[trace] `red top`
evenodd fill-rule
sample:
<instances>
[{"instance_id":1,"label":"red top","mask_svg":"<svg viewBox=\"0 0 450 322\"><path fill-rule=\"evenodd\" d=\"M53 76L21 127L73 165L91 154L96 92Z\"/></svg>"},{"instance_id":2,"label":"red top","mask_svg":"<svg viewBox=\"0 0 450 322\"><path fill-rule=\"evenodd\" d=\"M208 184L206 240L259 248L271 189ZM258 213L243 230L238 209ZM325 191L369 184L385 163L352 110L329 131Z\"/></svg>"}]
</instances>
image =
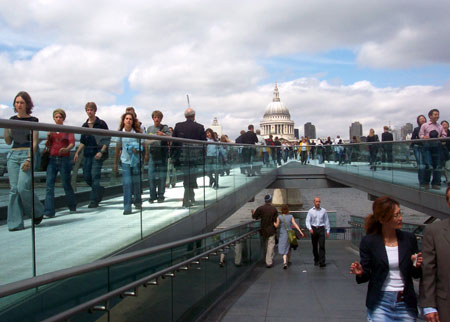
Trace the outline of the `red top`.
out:
<instances>
[{"instance_id":1,"label":"red top","mask_svg":"<svg viewBox=\"0 0 450 322\"><path fill-rule=\"evenodd\" d=\"M70 151L66 153L60 155L58 151L62 148L66 148L69 144L75 144L74 134L72 133L60 132L59 133L55 132L51 132L51 134L48 141L47 140L46 146L49 147L50 151L50 156L68 156L70 155Z\"/></svg>"}]
</instances>

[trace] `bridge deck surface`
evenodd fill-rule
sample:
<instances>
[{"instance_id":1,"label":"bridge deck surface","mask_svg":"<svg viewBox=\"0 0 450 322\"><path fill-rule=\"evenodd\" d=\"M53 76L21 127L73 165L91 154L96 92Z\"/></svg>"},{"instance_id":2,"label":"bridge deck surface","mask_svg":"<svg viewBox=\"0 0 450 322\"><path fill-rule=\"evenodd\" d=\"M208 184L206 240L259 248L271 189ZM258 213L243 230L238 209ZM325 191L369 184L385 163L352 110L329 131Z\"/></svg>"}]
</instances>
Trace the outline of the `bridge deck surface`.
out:
<instances>
[{"instance_id":1,"label":"bridge deck surface","mask_svg":"<svg viewBox=\"0 0 450 322\"><path fill-rule=\"evenodd\" d=\"M357 285L353 276L349 274L349 267L351 262L359 258L357 252L351 248L350 241L326 241L327 259L327 267L321 268L313 265L313 261L310 241L305 240L300 243L300 248L293 252L292 265L286 270L282 270L282 257L277 254L275 258L274 267L267 269L264 264L259 264L248 279L240 285L226 298L210 312L206 321L230 321L234 322L247 321L364 321L366 316L365 299L367 284Z\"/></svg>"}]
</instances>

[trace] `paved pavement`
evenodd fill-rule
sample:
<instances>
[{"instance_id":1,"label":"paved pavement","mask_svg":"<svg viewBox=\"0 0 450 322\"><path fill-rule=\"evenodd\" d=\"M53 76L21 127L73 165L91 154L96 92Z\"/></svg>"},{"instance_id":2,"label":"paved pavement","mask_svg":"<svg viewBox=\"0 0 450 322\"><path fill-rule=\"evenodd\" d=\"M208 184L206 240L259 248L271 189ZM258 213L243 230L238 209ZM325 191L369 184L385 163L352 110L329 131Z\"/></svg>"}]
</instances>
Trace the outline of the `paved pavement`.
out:
<instances>
[{"instance_id":1,"label":"paved pavement","mask_svg":"<svg viewBox=\"0 0 450 322\"><path fill-rule=\"evenodd\" d=\"M205 321L241 322L260 321L364 321L366 312L365 305L365 296L367 288L367 284L360 285L356 284L354 277L349 274L349 264L358 258L357 252L352 249L349 241L327 241L327 267L321 268L313 265L310 242L306 240L300 242L300 248L293 253L291 266L286 270L282 270L282 260L280 255L276 256L273 268L267 269L262 263L253 271L251 277L237 287L232 293L213 309L207 317Z\"/></svg>"}]
</instances>

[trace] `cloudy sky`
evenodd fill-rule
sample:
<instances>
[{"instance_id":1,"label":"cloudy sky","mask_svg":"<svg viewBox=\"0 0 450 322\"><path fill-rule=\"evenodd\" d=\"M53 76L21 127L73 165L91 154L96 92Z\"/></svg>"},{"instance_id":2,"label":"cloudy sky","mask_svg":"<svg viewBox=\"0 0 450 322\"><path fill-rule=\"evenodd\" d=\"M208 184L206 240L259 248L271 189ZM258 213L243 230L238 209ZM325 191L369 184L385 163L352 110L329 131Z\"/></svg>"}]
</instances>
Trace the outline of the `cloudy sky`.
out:
<instances>
[{"instance_id":1,"label":"cloudy sky","mask_svg":"<svg viewBox=\"0 0 450 322\"><path fill-rule=\"evenodd\" d=\"M381 0L373 1L350 0L330 1L307 0L281 1L222 1L52 0L0 0L0 118L13 116L12 101L18 91L25 90L30 93L36 105L34 113L42 122L52 123L51 111L58 106L67 110L66 124L79 125L85 120L84 106L87 101L95 101L99 107L98 116L106 121L115 130L125 106L134 106L145 125L150 123L152 110L159 109L165 114L163 122L172 125L182 120L188 93L197 112L197 120L208 126L215 115L232 139L249 123L260 124L266 107L272 100L274 82L278 83L281 100L287 105L297 128L303 133L303 123L315 123L319 136L334 135L348 136L350 122L361 121L364 133L373 126L379 134L383 125L388 124L398 128L407 122L415 123L416 116L436 107L441 110L441 119L450 119L450 52L447 47L450 42L450 1Z\"/></svg>"}]
</instances>

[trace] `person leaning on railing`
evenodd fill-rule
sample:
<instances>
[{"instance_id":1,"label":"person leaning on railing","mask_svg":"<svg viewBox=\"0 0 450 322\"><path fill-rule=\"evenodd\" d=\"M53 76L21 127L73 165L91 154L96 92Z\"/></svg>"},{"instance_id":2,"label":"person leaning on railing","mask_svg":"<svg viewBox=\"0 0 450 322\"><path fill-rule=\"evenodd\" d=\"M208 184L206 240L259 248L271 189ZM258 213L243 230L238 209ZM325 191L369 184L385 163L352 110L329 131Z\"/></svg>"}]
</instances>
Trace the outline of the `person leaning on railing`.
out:
<instances>
[{"instance_id":1,"label":"person leaning on railing","mask_svg":"<svg viewBox=\"0 0 450 322\"><path fill-rule=\"evenodd\" d=\"M18 128L4 129L4 137L5 143L12 146L11 150L8 154L7 159L7 165L9 178L10 188L8 207L7 222L9 231L17 231L25 229L23 215L27 215L32 218L35 225L40 224L43 218L44 207L35 193L34 195L34 209L32 208L33 202L33 194L31 190L32 180L31 170L32 163L31 156L31 142L33 142L32 150L36 153L38 145L38 131L34 131ZM31 116L32 110L34 105L30 96L27 92L22 91L18 93L14 99L14 110L17 114L9 118L12 120L38 122L38 118ZM33 138L30 137L33 132Z\"/></svg>"},{"instance_id":2,"label":"person leaning on railing","mask_svg":"<svg viewBox=\"0 0 450 322\"><path fill-rule=\"evenodd\" d=\"M414 234L400 230L402 226L402 215L397 201L387 196L383 196L375 200L372 207L374 212L366 218L365 223L366 236L363 237L360 243L360 262L353 262L350 267L350 273L356 275L357 284L369 282L366 301L367 321L415 321L417 317L417 301L412 278L420 278L422 274L422 254L418 252L417 240Z\"/></svg>"},{"instance_id":3,"label":"person leaning on railing","mask_svg":"<svg viewBox=\"0 0 450 322\"><path fill-rule=\"evenodd\" d=\"M48 132L46 146L49 150L50 155L46 176L46 194L44 216L51 218L55 216L54 189L57 173L60 172L61 180L65 192L66 202L71 212L75 212L77 203L75 194L71 182L71 170L72 166L70 156L70 151L75 145L74 133L62 132ZM62 109L55 109L53 112L53 119L57 125L63 125L66 115L65 111Z\"/></svg>"}]
</instances>

